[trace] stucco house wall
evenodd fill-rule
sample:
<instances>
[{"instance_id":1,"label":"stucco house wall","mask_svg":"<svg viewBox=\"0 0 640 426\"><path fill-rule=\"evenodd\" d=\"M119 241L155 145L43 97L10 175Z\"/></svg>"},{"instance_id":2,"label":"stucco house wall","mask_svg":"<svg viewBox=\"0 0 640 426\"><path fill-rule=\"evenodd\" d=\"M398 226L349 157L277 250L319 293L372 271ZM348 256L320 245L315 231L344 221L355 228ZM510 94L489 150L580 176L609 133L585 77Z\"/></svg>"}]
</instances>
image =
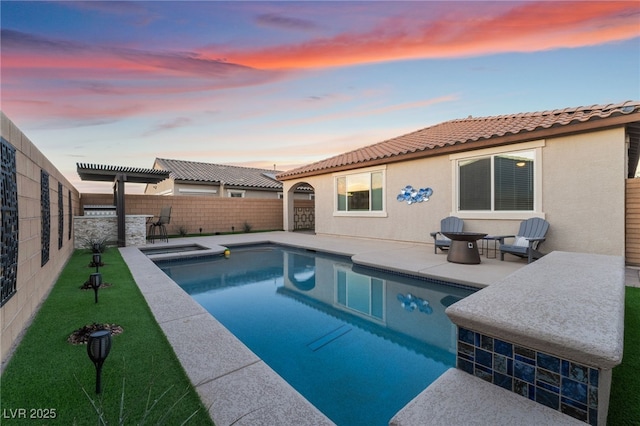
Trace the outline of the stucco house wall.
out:
<instances>
[{"instance_id":1,"label":"stucco house wall","mask_svg":"<svg viewBox=\"0 0 640 426\"><path fill-rule=\"evenodd\" d=\"M564 137L550 143L544 151L544 186L543 195L546 218L551 224L548 239L542 248L570 251L625 256L625 197L627 154L624 128L614 129Z\"/></svg>"},{"instance_id":2,"label":"stucco house wall","mask_svg":"<svg viewBox=\"0 0 640 426\"><path fill-rule=\"evenodd\" d=\"M155 184L145 186L144 194L149 195L171 195L174 190L174 181L171 179L166 179L162 181Z\"/></svg>"},{"instance_id":3,"label":"stucco house wall","mask_svg":"<svg viewBox=\"0 0 640 426\"><path fill-rule=\"evenodd\" d=\"M202 196L207 197L230 198L229 191L239 192L240 191L244 193L243 198L278 199L282 199L283 190L259 189L228 187L206 183L192 183L176 182L171 179L167 179L157 184L148 185L145 191L146 195L185 196ZM298 200L309 200L313 196L307 191L298 191L294 193L294 198Z\"/></svg>"},{"instance_id":4,"label":"stucco house wall","mask_svg":"<svg viewBox=\"0 0 640 426\"><path fill-rule=\"evenodd\" d=\"M625 188L627 159L624 127L534 141L541 146L542 174L542 205L539 213L523 215L544 217L550 224L547 240L541 247L543 252L560 250L625 256ZM386 215L382 218L363 215L346 217L334 215L335 198L334 173L303 177L303 181L312 186L315 192L316 226L316 234L337 235L428 243L433 241L428 233L439 229L441 219L452 214L464 217L466 231L484 232L494 235L507 235L516 233L523 216L493 218L478 218L454 212L455 178L452 155L443 155L336 173L341 174L381 168L385 170L385 189L384 198ZM434 192L429 201L410 205L395 199L405 185L416 187L431 187ZM299 184L302 180L289 180L284 182L286 191ZM517 149L519 143L496 148L501 151Z\"/></svg>"}]
</instances>

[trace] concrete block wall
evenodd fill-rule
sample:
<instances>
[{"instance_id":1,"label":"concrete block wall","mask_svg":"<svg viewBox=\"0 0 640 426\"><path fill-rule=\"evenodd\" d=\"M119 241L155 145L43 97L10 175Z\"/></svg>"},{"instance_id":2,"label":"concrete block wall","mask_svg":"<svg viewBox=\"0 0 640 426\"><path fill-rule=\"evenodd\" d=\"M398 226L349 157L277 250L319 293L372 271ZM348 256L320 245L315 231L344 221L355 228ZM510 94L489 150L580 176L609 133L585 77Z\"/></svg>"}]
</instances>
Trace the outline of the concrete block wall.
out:
<instances>
[{"instance_id":1,"label":"concrete block wall","mask_svg":"<svg viewBox=\"0 0 640 426\"><path fill-rule=\"evenodd\" d=\"M203 197L195 196L159 196L132 194L125 194L125 215L154 215L156 220L162 208L168 205L172 207L171 221L167 228L168 235L178 235L181 229L185 230L187 234L198 234L201 227L204 234L232 232L232 228L237 232L243 232L245 222L250 225L252 231L279 230L283 229L283 201L278 199L234 198ZM113 205L113 194L82 194L81 200L82 208L86 205Z\"/></svg>"},{"instance_id":2,"label":"concrete block wall","mask_svg":"<svg viewBox=\"0 0 640 426\"><path fill-rule=\"evenodd\" d=\"M14 345L48 293L74 250L73 231L69 239L70 218L79 212L79 193L4 113L0 112L1 128L1 137L15 148L16 176L18 195L18 260L16 280L16 292L0 309L0 354L3 365ZM49 260L42 266L42 252L41 173L43 169L49 176L50 231L49 236ZM62 204L63 214L62 245L58 249L59 223L59 182L62 189ZM69 211L69 193L71 197L72 212Z\"/></svg>"}]
</instances>

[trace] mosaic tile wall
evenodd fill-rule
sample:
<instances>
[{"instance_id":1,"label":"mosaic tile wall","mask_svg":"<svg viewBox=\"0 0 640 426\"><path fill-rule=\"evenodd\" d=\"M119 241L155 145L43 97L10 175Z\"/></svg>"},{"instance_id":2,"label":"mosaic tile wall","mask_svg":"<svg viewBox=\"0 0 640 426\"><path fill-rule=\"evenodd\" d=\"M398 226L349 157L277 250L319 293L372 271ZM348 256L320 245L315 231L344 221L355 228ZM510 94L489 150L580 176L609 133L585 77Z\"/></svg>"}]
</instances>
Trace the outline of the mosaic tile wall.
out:
<instances>
[{"instance_id":1,"label":"mosaic tile wall","mask_svg":"<svg viewBox=\"0 0 640 426\"><path fill-rule=\"evenodd\" d=\"M562 412L579 420L593 425L597 425L598 403L598 390L599 370L545 353L537 351L460 327L458 329L457 368L542 404Z\"/></svg>"}]
</instances>

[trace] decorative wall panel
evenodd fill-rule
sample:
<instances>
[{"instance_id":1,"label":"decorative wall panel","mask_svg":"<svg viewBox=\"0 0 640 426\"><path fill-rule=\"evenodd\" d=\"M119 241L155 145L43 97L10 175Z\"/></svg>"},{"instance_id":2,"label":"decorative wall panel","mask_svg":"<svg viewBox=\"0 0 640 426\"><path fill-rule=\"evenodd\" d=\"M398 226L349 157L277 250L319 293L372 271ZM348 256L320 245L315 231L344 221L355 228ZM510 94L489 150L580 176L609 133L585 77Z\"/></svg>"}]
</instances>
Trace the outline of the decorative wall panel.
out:
<instances>
[{"instance_id":1,"label":"decorative wall panel","mask_svg":"<svg viewBox=\"0 0 640 426\"><path fill-rule=\"evenodd\" d=\"M294 210L294 230L306 230L311 229L312 231L315 227L315 209L312 207L295 207Z\"/></svg>"},{"instance_id":2,"label":"decorative wall panel","mask_svg":"<svg viewBox=\"0 0 640 426\"><path fill-rule=\"evenodd\" d=\"M63 191L62 193L63 188L62 183L59 182L58 185L58 249L61 249L63 245L64 218L63 199Z\"/></svg>"},{"instance_id":3,"label":"decorative wall panel","mask_svg":"<svg viewBox=\"0 0 640 426\"><path fill-rule=\"evenodd\" d=\"M19 220L18 211L18 201L16 167L16 152L14 147L7 142L4 138L0 137L1 147L0 164L1 170L0 183L1 213L2 217L1 230L0 267L0 306L4 305L16 292L18 261L18 244L19 240L18 229Z\"/></svg>"},{"instance_id":4,"label":"decorative wall panel","mask_svg":"<svg viewBox=\"0 0 640 426\"><path fill-rule=\"evenodd\" d=\"M72 204L72 194L71 190L68 190L68 240L71 240L72 236L73 215Z\"/></svg>"},{"instance_id":5,"label":"decorative wall panel","mask_svg":"<svg viewBox=\"0 0 640 426\"><path fill-rule=\"evenodd\" d=\"M49 174L45 171L41 169L41 245L41 266L44 266L48 262L50 253L50 204L49 181Z\"/></svg>"}]
</instances>

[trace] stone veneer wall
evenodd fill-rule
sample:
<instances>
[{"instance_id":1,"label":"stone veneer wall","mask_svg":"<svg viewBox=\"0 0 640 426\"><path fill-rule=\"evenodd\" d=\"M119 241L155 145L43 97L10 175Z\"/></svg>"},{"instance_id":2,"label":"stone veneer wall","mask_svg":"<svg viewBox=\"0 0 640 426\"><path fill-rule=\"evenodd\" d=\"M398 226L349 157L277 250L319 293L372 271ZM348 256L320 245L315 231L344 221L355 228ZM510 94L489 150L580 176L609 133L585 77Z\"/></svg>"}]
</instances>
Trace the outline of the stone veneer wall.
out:
<instances>
[{"instance_id":1,"label":"stone veneer wall","mask_svg":"<svg viewBox=\"0 0 640 426\"><path fill-rule=\"evenodd\" d=\"M72 216L77 215L79 210L79 193L5 114L0 112L2 142L10 147L3 151L3 156L15 156L15 186L17 190L17 208L3 203L15 204L7 194L3 195L2 224L13 221L17 215L17 239L2 242L4 260L14 264L2 266L2 286L10 288L15 284L15 291L10 291L0 310L0 354L3 365L10 353L12 348L50 290L74 250L73 234L67 227L72 226ZM8 259L9 245L17 251L17 262ZM41 179L46 178L48 182L48 194L43 194ZM15 283L8 272L15 268ZM47 256L43 256L44 246L48 247ZM48 216L48 220L43 220L43 212ZM48 228L43 233L43 225ZM3 181L3 190L7 183ZM60 210L64 217L60 219Z\"/></svg>"},{"instance_id":2,"label":"stone veneer wall","mask_svg":"<svg viewBox=\"0 0 640 426\"><path fill-rule=\"evenodd\" d=\"M202 228L202 233L210 234L218 232L223 233L243 231L245 222L250 225L253 231L278 230L283 229L283 201L278 199L234 198L202 197L196 196L165 196L125 194L125 215L151 215L157 218L163 206L172 206L171 222L166 226L168 235L178 235L183 228L188 234L198 234ZM113 194L83 194L81 199L82 207L86 205L113 205Z\"/></svg>"},{"instance_id":3,"label":"stone veneer wall","mask_svg":"<svg viewBox=\"0 0 640 426\"><path fill-rule=\"evenodd\" d=\"M117 233L117 216L77 216L74 218L75 228L75 249L90 248L92 240L100 239L104 239L108 245L117 245L118 236ZM139 215L130 215L125 217L125 240L126 246L146 245L147 228L146 223L147 216Z\"/></svg>"}]
</instances>

